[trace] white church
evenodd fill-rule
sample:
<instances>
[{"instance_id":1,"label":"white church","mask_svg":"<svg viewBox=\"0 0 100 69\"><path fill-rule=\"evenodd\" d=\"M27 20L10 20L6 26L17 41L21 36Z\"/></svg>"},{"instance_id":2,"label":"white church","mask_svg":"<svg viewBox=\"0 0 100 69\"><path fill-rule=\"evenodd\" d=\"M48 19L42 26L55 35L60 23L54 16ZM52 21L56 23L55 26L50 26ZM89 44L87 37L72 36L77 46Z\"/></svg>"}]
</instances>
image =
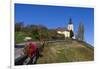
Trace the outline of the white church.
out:
<instances>
[{"instance_id":1,"label":"white church","mask_svg":"<svg viewBox=\"0 0 100 69\"><path fill-rule=\"evenodd\" d=\"M68 38L70 38L71 34L70 31L72 31L74 35L74 26L72 22L72 19L70 18L68 25L66 29L59 29L58 28L57 33L60 34L64 35L65 39ZM75 36L71 37L74 39L75 39Z\"/></svg>"}]
</instances>

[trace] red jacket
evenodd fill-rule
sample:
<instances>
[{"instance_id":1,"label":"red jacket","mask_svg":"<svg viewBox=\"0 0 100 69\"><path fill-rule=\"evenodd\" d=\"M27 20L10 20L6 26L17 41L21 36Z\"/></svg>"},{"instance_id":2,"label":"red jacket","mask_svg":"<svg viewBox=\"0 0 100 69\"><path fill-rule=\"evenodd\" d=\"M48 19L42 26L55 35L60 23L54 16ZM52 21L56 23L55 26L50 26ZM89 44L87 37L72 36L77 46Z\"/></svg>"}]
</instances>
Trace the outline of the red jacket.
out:
<instances>
[{"instance_id":1,"label":"red jacket","mask_svg":"<svg viewBox=\"0 0 100 69\"><path fill-rule=\"evenodd\" d=\"M36 54L36 50L37 50L36 44L32 43L29 43L29 45L28 56L31 57L34 55L32 54Z\"/></svg>"}]
</instances>

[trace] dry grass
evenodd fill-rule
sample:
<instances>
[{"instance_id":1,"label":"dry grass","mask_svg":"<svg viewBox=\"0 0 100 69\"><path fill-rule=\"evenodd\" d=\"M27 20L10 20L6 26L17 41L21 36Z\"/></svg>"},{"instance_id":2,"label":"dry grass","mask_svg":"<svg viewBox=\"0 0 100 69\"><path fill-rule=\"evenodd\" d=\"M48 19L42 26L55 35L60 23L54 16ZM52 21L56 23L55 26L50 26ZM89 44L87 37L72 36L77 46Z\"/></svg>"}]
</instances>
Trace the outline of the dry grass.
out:
<instances>
[{"instance_id":1,"label":"dry grass","mask_svg":"<svg viewBox=\"0 0 100 69\"><path fill-rule=\"evenodd\" d=\"M72 41L60 42L50 43L46 46L44 47L43 56L44 57L40 57L37 62L38 64L53 63L69 62L73 62L84 61L93 61L94 59L94 50L92 46L91 48L87 46L89 45L85 44L85 45L77 41L73 40Z\"/></svg>"}]
</instances>

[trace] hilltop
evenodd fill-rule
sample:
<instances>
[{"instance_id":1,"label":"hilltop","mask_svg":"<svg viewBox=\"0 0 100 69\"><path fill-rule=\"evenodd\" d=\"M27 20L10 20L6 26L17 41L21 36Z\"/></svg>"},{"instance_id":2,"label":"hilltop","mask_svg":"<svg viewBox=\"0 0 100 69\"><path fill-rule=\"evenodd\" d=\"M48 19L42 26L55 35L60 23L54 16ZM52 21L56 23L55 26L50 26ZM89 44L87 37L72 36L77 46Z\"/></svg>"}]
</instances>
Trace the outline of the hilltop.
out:
<instances>
[{"instance_id":1,"label":"hilltop","mask_svg":"<svg viewBox=\"0 0 100 69\"><path fill-rule=\"evenodd\" d=\"M72 62L87 61L93 61L94 59L94 47L82 41L72 40L69 39L65 41L57 41L46 44L45 46L42 54L44 55L38 59L37 64L53 63L55 63L68 62Z\"/></svg>"}]
</instances>

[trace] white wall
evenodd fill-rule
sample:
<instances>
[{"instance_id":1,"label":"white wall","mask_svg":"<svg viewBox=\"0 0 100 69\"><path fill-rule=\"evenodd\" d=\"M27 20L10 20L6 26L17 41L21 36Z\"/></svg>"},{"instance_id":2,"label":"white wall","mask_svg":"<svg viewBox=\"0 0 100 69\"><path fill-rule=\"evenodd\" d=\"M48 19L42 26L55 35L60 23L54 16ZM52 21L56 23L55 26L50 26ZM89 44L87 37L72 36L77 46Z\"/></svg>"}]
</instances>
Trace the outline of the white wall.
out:
<instances>
[{"instance_id":1,"label":"white wall","mask_svg":"<svg viewBox=\"0 0 100 69\"><path fill-rule=\"evenodd\" d=\"M68 30L70 30L74 31L74 25L73 24L69 24L68 26Z\"/></svg>"}]
</instances>

